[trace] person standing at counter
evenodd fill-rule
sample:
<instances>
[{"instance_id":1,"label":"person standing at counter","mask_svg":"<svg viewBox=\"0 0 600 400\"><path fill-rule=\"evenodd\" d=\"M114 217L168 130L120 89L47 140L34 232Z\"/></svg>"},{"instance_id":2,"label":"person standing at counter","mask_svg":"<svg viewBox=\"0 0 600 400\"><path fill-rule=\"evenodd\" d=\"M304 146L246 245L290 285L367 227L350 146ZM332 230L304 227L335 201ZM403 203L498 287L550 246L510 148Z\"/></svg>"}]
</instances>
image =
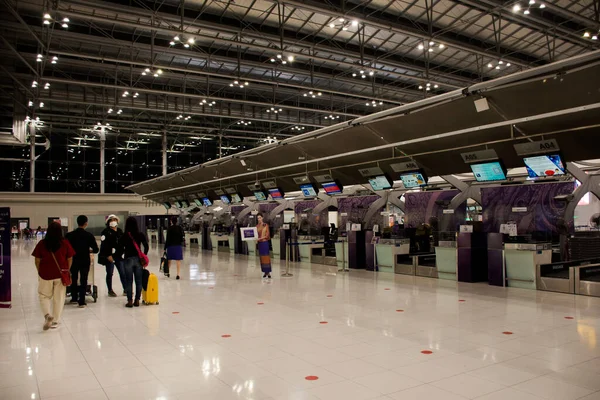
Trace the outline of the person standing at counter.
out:
<instances>
[{"instance_id":1,"label":"person standing at counter","mask_svg":"<svg viewBox=\"0 0 600 400\"><path fill-rule=\"evenodd\" d=\"M258 234L258 250L260 258L261 268L263 274L263 278L271 279L271 273L272 271L270 255L270 230L269 225L264 222L263 216L260 212L257 216L257 220L258 222L256 227Z\"/></svg>"},{"instance_id":2,"label":"person standing at counter","mask_svg":"<svg viewBox=\"0 0 600 400\"><path fill-rule=\"evenodd\" d=\"M177 224L178 220L177 215L170 218L170 225L167 231L167 235L165 243L165 250L167 254L167 261L169 265L169 270L170 272L171 261L176 261L177 273L176 279L179 280L180 276L181 261L183 260L183 245L185 238L183 228Z\"/></svg>"}]
</instances>

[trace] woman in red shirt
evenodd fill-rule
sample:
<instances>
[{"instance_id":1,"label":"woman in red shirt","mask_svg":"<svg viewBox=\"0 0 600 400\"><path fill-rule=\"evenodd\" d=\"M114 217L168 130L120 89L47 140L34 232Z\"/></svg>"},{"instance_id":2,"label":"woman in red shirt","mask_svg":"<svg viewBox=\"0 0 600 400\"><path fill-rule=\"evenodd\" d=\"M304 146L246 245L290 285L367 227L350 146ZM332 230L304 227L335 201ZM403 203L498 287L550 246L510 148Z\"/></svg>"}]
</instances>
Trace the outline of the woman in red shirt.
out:
<instances>
[{"instance_id":1,"label":"woman in red shirt","mask_svg":"<svg viewBox=\"0 0 600 400\"><path fill-rule=\"evenodd\" d=\"M42 330L47 330L50 328L57 328L64 306L66 294L66 289L61 280L61 269L70 269L75 252L69 242L63 238L61 225L57 222L53 222L48 228L45 238L37 244L32 254L35 258L35 264L38 271L39 278L38 283L38 292L41 309L44 314L45 320Z\"/></svg>"}]
</instances>

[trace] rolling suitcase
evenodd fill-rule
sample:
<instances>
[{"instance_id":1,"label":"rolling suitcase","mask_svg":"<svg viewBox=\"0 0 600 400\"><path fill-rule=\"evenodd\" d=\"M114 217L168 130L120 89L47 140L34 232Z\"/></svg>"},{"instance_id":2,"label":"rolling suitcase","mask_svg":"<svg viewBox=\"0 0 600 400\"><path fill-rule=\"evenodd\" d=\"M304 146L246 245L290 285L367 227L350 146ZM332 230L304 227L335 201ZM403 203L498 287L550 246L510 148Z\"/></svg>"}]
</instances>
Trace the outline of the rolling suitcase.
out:
<instances>
[{"instance_id":1,"label":"rolling suitcase","mask_svg":"<svg viewBox=\"0 0 600 400\"><path fill-rule=\"evenodd\" d=\"M168 260L167 258L166 251L161 258L160 267L160 272L163 272L165 276L170 277L169 266Z\"/></svg>"},{"instance_id":2,"label":"rolling suitcase","mask_svg":"<svg viewBox=\"0 0 600 400\"><path fill-rule=\"evenodd\" d=\"M159 305L158 294L158 279L156 275L144 269L143 276L143 283L142 300L143 304L147 305L154 304Z\"/></svg>"}]
</instances>

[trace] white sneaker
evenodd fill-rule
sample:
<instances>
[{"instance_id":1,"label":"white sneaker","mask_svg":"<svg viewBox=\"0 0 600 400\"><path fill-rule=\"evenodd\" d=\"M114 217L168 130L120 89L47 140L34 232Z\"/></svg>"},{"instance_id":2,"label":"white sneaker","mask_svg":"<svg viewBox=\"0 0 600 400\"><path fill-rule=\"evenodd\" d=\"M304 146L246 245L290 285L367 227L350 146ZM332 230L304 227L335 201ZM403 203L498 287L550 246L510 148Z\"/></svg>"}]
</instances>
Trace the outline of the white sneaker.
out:
<instances>
[{"instance_id":1,"label":"white sneaker","mask_svg":"<svg viewBox=\"0 0 600 400\"><path fill-rule=\"evenodd\" d=\"M49 327L52 329L58 329L60 326L58 322L52 322L51 326Z\"/></svg>"},{"instance_id":2,"label":"white sneaker","mask_svg":"<svg viewBox=\"0 0 600 400\"><path fill-rule=\"evenodd\" d=\"M49 330L52 324L53 318L50 314L46 314L45 319L44 326L43 324L43 329L44 331Z\"/></svg>"}]
</instances>

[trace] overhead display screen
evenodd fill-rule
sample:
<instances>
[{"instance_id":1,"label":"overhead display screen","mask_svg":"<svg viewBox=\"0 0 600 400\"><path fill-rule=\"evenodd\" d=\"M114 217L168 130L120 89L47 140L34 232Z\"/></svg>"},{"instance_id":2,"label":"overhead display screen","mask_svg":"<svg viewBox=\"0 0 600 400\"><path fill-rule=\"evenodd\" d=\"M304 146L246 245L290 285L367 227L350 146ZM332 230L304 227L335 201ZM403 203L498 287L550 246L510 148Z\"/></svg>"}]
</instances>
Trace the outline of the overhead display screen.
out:
<instances>
[{"instance_id":1,"label":"overhead display screen","mask_svg":"<svg viewBox=\"0 0 600 400\"><path fill-rule=\"evenodd\" d=\"M181 203L183 208L189 208L190 206L189 202L186 200L182 200Z\"/></svg>"},{"instance_id":2,"label":"overhead display screen","mask_svg":"<svg viewBox=\"0 0 600 400\"><path fill-rule=\"evenodd\" d=\"M171 204L168 202L164 202L163 205L167 210L171 208Z\"/></svg>"},{"instance_id":3,"label":"overhead display screen","mask_svg":"<svg viewBox=\"0 0 600 400\"><path fill-rule=\"evenodd\" d=\"M269 193L274 200L281 199L285 198L284 197L282 192L279 188L275 188L273 189L269 189Z\"/></svg>"},{"instance_id":4,"label":"overhead display screen","mask_svg":"<svg viewBox=\"0 0 600 400\"><path fill-rule=\"evenodd\" d=\"M241 203L242 201L242 197L237 193L235 193L231 195L231 202L234 203Z\"/></svg>"},{"instance_id":5,"label":"overhead display screen","mask_svg":"<svg viewBox=\"0 0 600 400\"><path fill-rule=\"evenodd\" d=\"M506 180L506 174L504 169L499 161L495 161L493 162L484 163L478 164L472 164L471 167L476 180L479 182L483 182L500 181Z\"/></svg>"},{"instance_id":6,"label":"overhead display screen","mask_svg":"<svg viewBox=\"0 0 600 400\"><path fill-rule=\"evenodd\" d=\"M370 178L369 179L369 183L374 191L378 191L383 190L390 189L392 188L392 184L389 180L385 175L380 175Z\"/></svg>"},{"instance_id":7,"label":"overhead display screen","mask_svg":"<svg viewBox=\"0 0 600 400\"><path fill-rule=\"evenodd\" d=\"M342 194L342 190L339 185L335 182L326 182L328 183L323 183L321 184L326 193L330 195L338 194Z\"/></svg>"},{"instance_id":8,"label":"overhead display screen","mask_svg":"<svg viewBox=\"0 0 600 400\"><path fill-rule=\"evenodd\" d=\"M565 174L565 169L561 156L556 154L554 155L547 155L527 157L523 159L530 178L547 177L557 176Z\"/></svg>"},{"instance_id":9,"label":"overhead display screen","mask_svg":"<svg viewBox=\"0 0 600 400\"><path fill-rule=\"evenodd\" d=\"M223 203L227 205L229 205L231 202L230 198L228 197L230 196L225 195L221 195L220 198Z\"/></svg>"},{"instance_id":10,"label":"overhead display screen","mask_svg":"<svg viewBox=\"0 0 600 400\"><path fill-rule=\"evenodd\" d=\"M208 207L212 206L212 202L208 197L207 199L206 197L202 199L203 205L207 207Z\"/></svg>"},{"instance_id":11,"label":"overhead display screen","mask_svg":"<svg viewBox=\"0 0 600 400\"><path fill-rule=\"evenodd\" d=\"M424 186L428 183L422 173L416 172L414 173L410 173L401 175L400 178L405 188L414 188Z\"/></svg>"},{"instance_id":12,"label":"overhead display screen","mask_svg":"<svg viewBox=\"0 0 600 400\"><path fill-rule=\"evenodd\" d=\"M260 191L253 192L255 196L257 201L266 201L267 199L267 197L264 192Z\"/></svg>"},{"instance_id":13,"label":"overhead display screen","mask_svg":"<svg viewBox=\"0 0 600 400\"><path fill-rule=\"evenodd\" d=\"M317 192L312 184L304 184L300 186L301 191L302 191L304 197L315 197L317 196Z\"/></svg>"},{"instance_id":14,"label":"overhead display screen","mask_svg":"<svg viewBox=\"0 0 600 400\"><path fill-rule=\"evenodd\" d=\"M182 203L179 201L175 201L174 203L177 208L182 208Z\"/></svg>"},{"instance_id":15,"label":"overhead display screen","mask_svg":"<svg viewBox=\"0 0 600 400\"><path fill-rule=\"evenodd\" d=\"M193 200L195 204L199 207L203 206L203 203L201 199L195 199Z\"/></svg>"}]
</instances>

